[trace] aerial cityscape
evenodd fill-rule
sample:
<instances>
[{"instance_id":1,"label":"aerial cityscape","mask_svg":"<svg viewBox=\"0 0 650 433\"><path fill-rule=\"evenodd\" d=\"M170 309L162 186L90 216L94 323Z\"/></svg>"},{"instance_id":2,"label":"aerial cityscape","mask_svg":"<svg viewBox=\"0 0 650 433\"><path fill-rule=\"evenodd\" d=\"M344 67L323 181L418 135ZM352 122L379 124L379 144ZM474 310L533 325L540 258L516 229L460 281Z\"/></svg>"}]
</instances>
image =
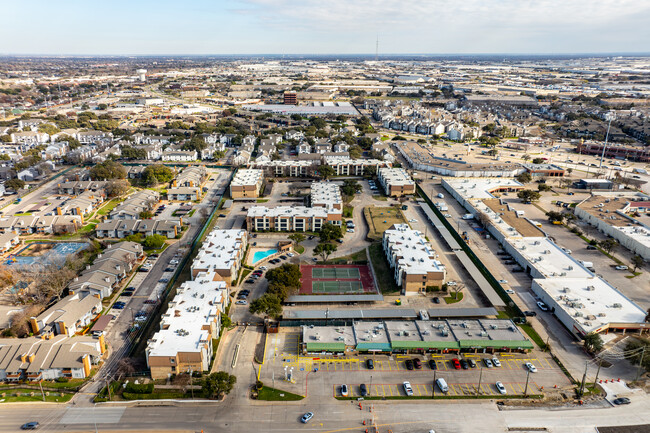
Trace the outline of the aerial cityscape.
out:
<instances>
[{"instance_id":1,"label":"aerial cityscape","mask_svg":"<svg viewBox=\"0 0 650 433\"><path fill-rule=\"evenodd\" d=\"M42 1L8 4L0 62L0 431L93 432L315 432L406 433L519 432L650 433L650 89L650 6L623 1L592 5L581 0L521 5L511 1L455 4L433 17L421 2L314 2L238 0L229 5L199 1L187 5L119 2L93 11L70 5L69 19L79 23L78 32L64 27L60 5ZM33 12L29 35L13 21ZM127 12L141 27L117 21Z\"/></svg>"}]
</instances>

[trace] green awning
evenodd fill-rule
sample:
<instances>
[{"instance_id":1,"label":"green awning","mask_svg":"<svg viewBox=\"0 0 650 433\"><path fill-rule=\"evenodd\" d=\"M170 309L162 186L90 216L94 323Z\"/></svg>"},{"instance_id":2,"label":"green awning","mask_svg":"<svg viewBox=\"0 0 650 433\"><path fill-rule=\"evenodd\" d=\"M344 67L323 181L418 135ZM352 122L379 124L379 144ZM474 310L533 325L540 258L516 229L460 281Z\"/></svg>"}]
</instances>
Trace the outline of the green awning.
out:
<instances>
[{"instance_id":1,"label":"green awning","mask_svg":"<svg viewBox=\"0 0 650 433\"><path fill-rule=\"evenodd\" d=\"M306 344L306 350L309 352L345 352L345 343L318 343L314 342L314 343L311 342Z\"/></svg>"},{"instance_id":2,"label":"green awning","mask_svg":"<svg viewBox=\"0 0 650 433\"><path fill-rule=\"evenodd\" d=\"M392 348L395 350L401 350L424 349L459 349L459 344L455 341L392 341Z\"/></svg>"},{"instance_id":3,"label":"green awning","mask_svg":"<svg viewBox=\"0 0 650 433\"><path fill-rule=\"evenodd\" d=\"M358 343L356 347L357 351L382 351L389 352L391 351L391 347L390 343L385 342L387 343Z\"/></svg>"},{"instance_id":4,"label":"green awning","mask_svg":"<svg viewBox=\"0 0 650 433\"><path fill-rule=\"evenodd\" d=\"M533 349L534 347L530 341L526 340L463 340L459 342L460 344L460 348L492 348L496 349L503 348L518 349L516 348L529 349Z\"/></svg>"}]
</instances>

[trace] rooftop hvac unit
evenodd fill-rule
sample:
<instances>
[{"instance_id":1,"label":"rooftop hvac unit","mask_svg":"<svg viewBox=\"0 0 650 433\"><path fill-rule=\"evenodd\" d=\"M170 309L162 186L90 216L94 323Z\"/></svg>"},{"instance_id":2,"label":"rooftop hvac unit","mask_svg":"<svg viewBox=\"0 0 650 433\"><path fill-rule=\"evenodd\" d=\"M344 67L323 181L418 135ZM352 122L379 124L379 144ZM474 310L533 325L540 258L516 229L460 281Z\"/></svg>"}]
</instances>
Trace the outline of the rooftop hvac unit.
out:
<instances>
[{"instance_id":1,"label":"rooftop hvac unit","mask_svg":"<svg viewBox=\"0 0 650 433\"><path fill-rule=\"evenodd\" d=\"M569 287L565 287L564 286L563 291L566 293L570 292L570 288Z\"/></svg>"},{"instance_id":2,"label":"rooftop hvac unit","mask_svg":"<svg viewBox=\"0 0 650 433\"><path fill-rule=\"evenodd\" d=\"M587 286L586 290L589 291L593 291L595 290L595 286L591 285Z\"/></svg>"},{"instance_id":3,"label":"rooftop hvac unit","mask_svg":"<svg viewBox=\"0 0 650 433\"><path fill-rule=\"evenodd\" d=\"M602 312L598 314L598 317L606 317L606 313Z\"/></svg>"},{"instance_id":4,"label":"rooftop hvac unit","mask_svg":"<svg viewBox=\"0 0 650 433\"><path fill-rule=\"evenodd\" d=\"M574 313L574 316L577 317L582 317L583 315L583 313L579 311L578 311Z\"/></svg>"},{"instance_id":5,"label":"rooftop hvac unit","mask_svg":"<svg viewBox=\"0 0 650 433\"><path fill-rule=\"evenodd\" d=\"M490 328L495 330L498 329L498 326L493 324L489 326L491 327Z\"/></svg>"},{"instance_id":6,"label":"rooftop hvac unit","mask_svg":"<svg viewBox=\"0 0 650 433\"><path fill-rule=\"evenodd\" d=\"M614 308L622 308L622 304L618 303L614 303L612 306Z\"/></svg>"},{"instance_id":7,"label":"rooftop hvac unit","mask_svg":"<svg viewBox=\"0 0 650 433\"><path fill-rule=\"evenodd\" d=\"M591 326L591 322L586 321L585 323L584 321L584 325L587 326Z\"/></svg>"},{"instance_id":8,"label":"rooftop hvac unit","mask_svg":"<svg viewBox=\"0 0 650 433\"><path fill-rule=\"evenodd\" d=\"M489 334L485 331L481 331L479 335L482 337L487 337L488 335Z\"/></svg>"}]
</instances>

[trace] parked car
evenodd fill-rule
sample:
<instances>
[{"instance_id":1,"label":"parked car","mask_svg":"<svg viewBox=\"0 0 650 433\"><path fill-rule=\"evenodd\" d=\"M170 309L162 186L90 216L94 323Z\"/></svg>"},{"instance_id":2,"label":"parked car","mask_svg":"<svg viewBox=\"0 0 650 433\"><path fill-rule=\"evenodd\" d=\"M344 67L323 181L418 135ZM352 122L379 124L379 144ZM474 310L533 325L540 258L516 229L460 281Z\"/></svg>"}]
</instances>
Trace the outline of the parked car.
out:
<instances>
[{"instance_id":1,"label":"parked car","mask_svg":"<svg viewBox=\"0 0 650 433\"><path fill-rule=\"evenodd\" d=\"M508 289L504 291L508 294L513 294L515 293L514 290L510 289Z\"/></svg>"},{"instance_id":2,"label":"parked car","mask_svg":"<svg viewBox=\"0 0 650 433\"><path fill-rule=\"evenodd\" d=\"M359 388L361 397L364 397L368 395L368 390L366 384L360 384Z\"/></svg>"},{"instance_id":3,"label":"parked car","mask_svg":"<svg viewBox=\"0 0 650 433\"><path fill-rule=\"evenodd\" d=\"M413 360L414 368L416 369L420 369L422 368L422 364L420 360L421 359L415 358Z\"/></svg>"},{"instance_id":4,"label":"parked car","mask_svg":"<svg viewBox=\"0 0 650 433\"><path fill-rule=\"evenodd\" d=\"M281 255L279 258L283 260L286 260L288 257L284 255Z\"/></svg>"},{"instance_id":5,"label":"parked car","mask_svg":"<svg viewBox=\"0 0 650 433\"><path fill-rule=\"evenodd\" d=\"M536 304L541 310L546 312L550 310L549 309L548 306L544 303L540 301L539 300Z\"/></svg>"},{"instance_id":6,"label":"parked car","mask_svg":"<svg viewBox=\"0 0 650 433\"><path fill-rule=\"evenodd\" d=\"M497 381L495 385L497 389L500 394L507 394L507 391L505 387L502 382L498 381Z\"/></svg>"},{"instance_id":7,"label":"parked car","mask_svg":"<svg viewBox=\"0 0 650 433\"><path fill-rule=\"evenodd\" d=\"M501 284L507 284L508 282L508 281L504 279L501 279L497 281Z\"/></svg>"},{"instance_id":8,"label":"parked car","mask_svg":"<svg viewBox=\"0 0 650 433\"><path fill-rule=\"evenodd\" d=\"M33 421L35 422L30 422L26 423L21 426L21 430L34 430L39 428L40 426L39 422L37 422Z\"/></svg>"},{"instance_id":9,"label":"parked car","mask_svg":"<svg viewBox=\"0 0 650 433\"><path fill-rule=\"evenodd\" d=\"M429 360L428 363L431 370L435 370L437 369L437 365L435 360Z\"/></svg>"},{"instance_id":10,"label":"parked car","mask_svg":"<svg viewBox=\"0 0 650 433\"><path fill-rule=\"evenodd\" d=\"M476 362L474 361L476 360L470 359L469 358L468 362L471 368L476 368L477 366Z\"/></svg>"},{"instance_id":11,"label":"parked car","mask_svg":"<svg viewBox=\"0 0 650 433\"><path fill-rule=\"evenodd\" d=\"M371 359L367 359L366 364L367 368L371 370L374 369L374 361Z\"/></svg>"},{"instance_id":12,"label":"parked car","mask_svg":"<svg viewBox=\"0 0 650 433\"><path fill-rule=\"evenodd\" d=\"M614 268L617 270L628 270L628 266L623 265L619 265Z\"/></svg>"},{"instance_id":13,"label":"parked car","mask_svg":"<svg viewBox=\"0 0 650 433\"><path fill-rule=\"evenodd\" d=\"M412 370L414 369L413 362L411 359L407 359L405 362L405 367L406 365L407 370Z\"/></svg>"},{"instance_id":14,"label":"parked car","mask_svg":"<svg viewBox=\"0 0 650 433\"><path fill-rule=\"evenodd\" d=\"M239 300L235 302L237 303L235 304L240 305L247 305L247 301L242 299Z\"/></svg>"},{"instance_id":15,"label":"parked car","mask_svg":"<svg viewBox=\"0 0 650 433\"><path fill-rule=\"evenodd\" d=\"M342 384L340 389L341 395L341 396L346 397L347 397L349 393L348 388L349 387L345 384Z\"/></svg>"},{"instance_id":16,"label":"parked car","mask_svg":"<svg viewBox=\"0 0 650 433\"><path fill-rule=\"evenodd\" d=\"M486 367L488 368L492 368L493 366L493 365L490 359L486 358L484 358L483 361Z\"/></svg>"},{"instance_id":17,"label":"parked car","mask_svg":"<svg viewBox=\"0 0 650 433\"><path fill-rule=\"evenodd\" d=\"M616 405L624 405L632 403L630 402L632 401L628 398L624 397L619 397L621 398L617 398L612 402Z\"/></svg>"},{"instance_id":18,"label":"parked car","mask_svg":"<svg viewBox=\"0 0 650 433\"><path fill-rule=\"evenodd\" d=\"M403 383L403 387L405 392L407 396L413 396L414 394L413 390L411 386L410 382L406 381L404 382Z\"/></svg>"},{"instance_id":19,"label":"parked car","mask_svg":"<svg viewBox=\"0 0 650 433\"><path fill-rule=\"evenodd\" d=\"M434 303L439 304L440 304L440 300L439 297L433 297L433 299L432 299Z\"/></svg>"},{"instance_id":20,"label":"parked car","mask_svg":"<svg viewBox=\"0 0 650 433\"><path fill-rule=\"evenodd\" d=\"M256 283L255 282L255 280L253 279L248 279L245 281L245 283L250 284Z\"/></svg>"},{"instance_id":21,"label":"parked car","mask_svg":"<svg viewBox=\"0 0 650 433\"><path fill-rule=\"evenodd\" d=\"M531 363L526 361L525 366L531 373L536 373L537 371L536 367Z\"/></svg>"},{"instance_id":22,"label":"parked car","mask_svg":"<svg viewBox=\"0 0 650 433\"><path fill-rule=\"evenodd\" d=\"M461 359L460 362L461 368L465 370L469 369L469 364L466 359Z\"/></svg>"},{"instance_id":23,"label":"parked car","mask_svg":"<svg viewBox=\"0 0 650 433\"><path fill-rule=\"evenodd\" d=\"M523 312L525 316L534 317L538 314L534 311L525 311Z\"/></svg>"},{"instance_id":24,"label":"parked car","mask_svg":"<svg viewBox=\"0 0 650 433\"><path fill-rule=\"evenodd\" d=\"M303 423L307 423L313 418L314 414L311 412L307 412L302 416L301 421Z\"/></svg>"},{"instance_id":25,"label":"parked car","mask_svg":"<svg viewBox=\"0 0 650 433\"><path fill-rule=\"evenodd\" d=\"M461 365L459 360L457 358L453 358L455 359L452 359L452 364L455 369L459 370L461 369Z\"/></svg>"},{"instance_id":26,"label":"parked car","mask_svg":"<svg viewBox=\"0 0 650 433\"><path fill-rule=\"evenodd\" d=\"M498 358L494 357L493 359L492 357L492 363L493 363L495 367L501 367L501 364Z\"/></svg>"}]
</instances>

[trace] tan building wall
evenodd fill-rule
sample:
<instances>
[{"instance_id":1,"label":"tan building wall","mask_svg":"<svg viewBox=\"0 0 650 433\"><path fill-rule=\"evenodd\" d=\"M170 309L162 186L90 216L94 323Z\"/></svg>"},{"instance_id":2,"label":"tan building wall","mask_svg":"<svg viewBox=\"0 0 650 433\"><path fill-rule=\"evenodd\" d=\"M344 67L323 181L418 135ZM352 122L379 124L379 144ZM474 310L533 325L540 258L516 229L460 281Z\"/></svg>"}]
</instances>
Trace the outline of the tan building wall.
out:
<instances>
[{"instance_id":1,"label":"tan building wall","mask_svg":"<svg viewBox=\"0 0 650 433\"><path fill-rule=\"evenodd\" d=\"M246 198L250 197L252 198L259 197L259 189L258 185L239 185L235 186L231 185L231 198Z\"/></svg>"},{"instance_id":2,"label":"tan building wall","mask_svg":"<svg viewBox=\"0 0 650 433\"><path fill-rule=\"evenodd\" d=\"M415 193L415 185L400 185L398 186L390 185L389 190L390 194L389 195L393 197L400 197L404 195L410 195Z\"/></svg>"}]
</instances>

